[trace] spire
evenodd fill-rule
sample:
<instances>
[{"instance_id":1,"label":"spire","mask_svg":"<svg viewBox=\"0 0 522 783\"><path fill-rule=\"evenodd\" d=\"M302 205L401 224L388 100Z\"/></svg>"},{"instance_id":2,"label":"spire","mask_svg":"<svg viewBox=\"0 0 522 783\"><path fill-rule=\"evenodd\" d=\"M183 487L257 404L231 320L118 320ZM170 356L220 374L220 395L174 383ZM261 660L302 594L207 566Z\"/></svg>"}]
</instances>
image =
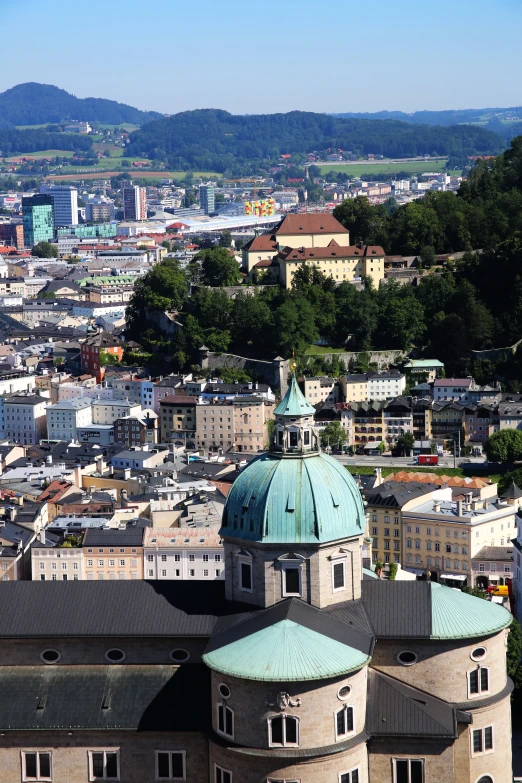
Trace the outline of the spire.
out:
<instances>
[{"instance_id":1,"label":"spire","mask_svg":"<svg viewBox=\"0 0 522 783\"><path fill-rule=\"evenodd\" d=\"M315 413L315 408L306 400L299 387L294 373L292 373L290 385L286 395L275 409L273 413L277 416L293 416L297 417L304 416L313 416Z\"/></svg>"}]
</instances>

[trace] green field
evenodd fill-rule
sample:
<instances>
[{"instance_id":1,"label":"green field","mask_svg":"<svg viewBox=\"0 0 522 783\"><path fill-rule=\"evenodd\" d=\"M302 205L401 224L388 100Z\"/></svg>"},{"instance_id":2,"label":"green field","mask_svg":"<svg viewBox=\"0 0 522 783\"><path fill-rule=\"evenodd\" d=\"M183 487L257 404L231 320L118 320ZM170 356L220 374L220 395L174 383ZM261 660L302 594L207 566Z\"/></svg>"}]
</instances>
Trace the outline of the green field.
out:
<instances>
[{"instance_id":1,"label":"green field","mask_svg":"<svg viewBox=\"0 0 522 783\"><path fill-rule=\"evenodd\" d=\"M98 167L79 167L72 169L68 173L52 174L46 177L47 180L67 182L82 179L94 179L101 176L109 177L117 175L121 173L132 173L133 179L141 179L160 180L169 178L179 180L183 179L187 173L183 171L140 171L136 169L119 169L116 160L112 160L112 168L105 170ZM221 175L215 172L192 172L195 177L200 177L204 179L209 179L221 177Z\"/></svg>"},{"instance_id":2,"label":"green field","mask_svg":"<svg viewBox=\"0 0 522 783\"><path fill-rule=\"evenodd\" d=\"M345 349L339 348L333 348L328 346L310 345L308 349L304 352L306 356L314 355L335 354L343 353Z\"/></svg>"},{"instance_id":3,"label":"green field","mask_svg":"<svg viewBox=\"0 0 522 783\"><path fill-rule=\"evenodd\" d=\"M394 162L392 163L385 161L373 163L368 162L352 163L333 162L330 164L322 164L319 166L322 176L332 171L341 171L349 176L358 177L370 174L379 174L388 175L400 172L404 172L412 174L420 174L428 172L441 172L446 165L447 159L440 160L414 161Z\"/></svg>"},{"instance_id":4,"label":"green field","mask_svg":"<svg viewBox=\"0 0 522 783\"><path fill-rule=\"evenodd\" d=\"M5 159L8 161L17 160L21 158L34 159L48 158L52 158L58 156L71 158L75 153L72 151L59 150L53 149L55 150L45 150L36 152L26 153L21 153Z\"/></svg>"},{"instance_id":5,"label":"green field","mask_svg":"<svg viewBox=\"0 0 522 783\"><path fill-rule=\"evenodd\" d=\"M501 473L488 473L483 470L477 469L477 466L470 463L469 467L461 468L438 467L432 468L415 467L409 468L400 466L387 468L383 466L381 469L383 477L400 472L419 473L432 473L439 475L462 477L468 477L477 476L490 479L497 484L501 477ZM347 469L352 475L357 473L361 475L373 475L375 467L366 465L360 466L346 465Z\"/></svg>"}]
</instances>

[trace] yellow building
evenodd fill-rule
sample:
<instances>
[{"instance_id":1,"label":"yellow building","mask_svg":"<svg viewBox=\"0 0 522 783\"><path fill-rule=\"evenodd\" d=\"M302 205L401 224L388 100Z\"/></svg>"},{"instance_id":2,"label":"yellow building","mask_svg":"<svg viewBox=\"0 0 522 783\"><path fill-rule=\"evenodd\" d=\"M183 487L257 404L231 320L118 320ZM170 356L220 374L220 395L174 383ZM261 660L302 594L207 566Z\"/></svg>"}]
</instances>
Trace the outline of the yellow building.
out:
<instances>
[{"instance_id":1,"label":"yellow building","mask_svg":"<svg viewBox=\"0 0 522 783\"><path fill-rule=\"evenodd\" d=\"M335 282L339 284L345 281L353 283L365 277L371 278L376 289L384 278L384 263L385 253L382 247L361 245L353 246L342 246L332 239L327 247L302 246L298 247L287 247L278 254L277 258L280 267L279 282L287 289L291 288L293 276L299 267L303 264L316 267L327 276L333 278Z\"/></svg>"},{"instance_id":2,"label":"yellow building","mask_svg":"<svg viewBox=\"0 0 522 783\"><path fill-rule=\"evenodd\" d=\"M280 250L286 247L297 248L325 248L333 241L344 247L349 246L349 231L332 215L328 213L293 213L286 216L275 230L274 235Z\"/></svg>"}]
</instances>

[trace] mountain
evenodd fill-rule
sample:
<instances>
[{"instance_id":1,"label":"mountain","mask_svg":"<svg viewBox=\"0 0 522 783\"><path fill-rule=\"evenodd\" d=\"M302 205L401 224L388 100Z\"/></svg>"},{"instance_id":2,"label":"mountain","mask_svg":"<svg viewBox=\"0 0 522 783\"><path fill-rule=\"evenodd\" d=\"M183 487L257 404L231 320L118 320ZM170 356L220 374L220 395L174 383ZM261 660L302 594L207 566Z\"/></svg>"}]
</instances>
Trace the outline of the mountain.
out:
<instances>
[{"instance_id":1,"label":"mountain","mask_svg":"<svg viewBox=\"0 0 522 783\"><path fill-rule=\"evenodd\" d=\"M151 122L131 134L128 154L162 160L177 169L211 170L221 172L234 163L243 162L259 162L277 159L281 154L304 153L331 148L362 154L372 153L399 158L428 154L450 155L457 157L500 153L505 146L503 140L496 134L476 126L462 125L448 127L420 125L392 120L376 121L354 118L347 119L321 114L297 111L281 114L240 116L215 108L183 112Z\"/></svg>"},{"instance_id":2,"label":"mountain","mask_svg":"<svg viewBox=\"0 0 522 783\"><path fill-rule=\"evenodd\" d=\"M81 99L55 86L36 83L23 83L0 93L0 128L6 129L21 125L33 125L49 123L58 123L72 119L76 120L114 124L127 123L141 125L164 116L157 112L146 112L118 102L99 98L89 98Z\"/></svg>"},{"instance_id":3,"label":"mountain","mask_svg":"<svg viewBox=\"0 0 522 783\"><path fill-rule=\"evenodd\" d=\"M506 108L491 108L435 111L426 110L409 113L398 111L383 111L371 113L335 113L331 115L340 118L348 118L378 120L398 120L415 124L445 125L446 126L464 123L470 124L497 119L510 116L516 116L522 119L522 106Z\"/></svg>"}]
</instances>

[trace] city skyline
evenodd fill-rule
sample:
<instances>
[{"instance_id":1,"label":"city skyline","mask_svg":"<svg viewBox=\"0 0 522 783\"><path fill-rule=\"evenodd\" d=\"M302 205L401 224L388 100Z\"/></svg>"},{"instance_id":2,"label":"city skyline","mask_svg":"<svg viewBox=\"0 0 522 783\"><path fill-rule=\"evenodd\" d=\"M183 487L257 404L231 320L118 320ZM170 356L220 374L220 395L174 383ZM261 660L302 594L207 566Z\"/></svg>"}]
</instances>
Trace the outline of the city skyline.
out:
<instances>
[{"instance_id":1,"label":"city skyline","mask_svg":"<svg viewBox=\"0 0 522 783\"><path fill-rule=\"evenodd\" d=\"M142 109L171 113L198 108L217 107L239 114L284 112L296 109L323 112L408 111L514 106L522 104L522 93L512 88L522 70L522 57L517 42L521 31L522 11L512 0L471 2L464 0L457 7L446 0L436 5L431 0L420 8L407 0L402 0L391 9L380 0L375 0L370 9L334 0L320 15L310 0L282 6L267 0L261 12L232 0L217 11L205 0L195 7L166 0L157 0L153 13L144 17L136 0L108 5L93 0L87 13L60 0L39 4L32 0L4 0L3 22L12 32L5 44L7 57L16 58L15 43L23 32L24 46L36 56L19 58L14 79L11 71L0 78L0 91L29 80L53 84L81 97L99 97L120 101ZM43 42L46 48L59 41L60 58L39 56ZM495 60L484 56L493 42L502 40L502 48ZM82 56L73 30L81 30L86 58ZM284 85L292 82L291 93Z\"/></svg>"}]
</instances>

